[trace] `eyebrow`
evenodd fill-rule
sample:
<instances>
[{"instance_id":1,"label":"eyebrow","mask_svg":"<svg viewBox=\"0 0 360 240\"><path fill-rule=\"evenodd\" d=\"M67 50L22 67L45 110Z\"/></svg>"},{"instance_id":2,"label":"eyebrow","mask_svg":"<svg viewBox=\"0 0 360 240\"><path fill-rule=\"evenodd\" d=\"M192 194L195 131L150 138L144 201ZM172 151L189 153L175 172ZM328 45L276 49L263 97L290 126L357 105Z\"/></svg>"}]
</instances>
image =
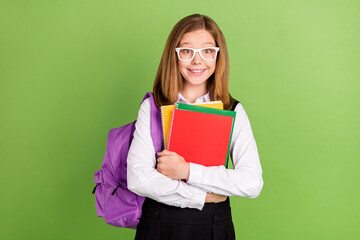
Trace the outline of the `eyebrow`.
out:
<instances>
[{"instance_id":1,"label":"eyebrow","mask_svg":"<svg viewBox=\"0 0 360 240\"><path fill-rule=\"evenodd\" d=\"M183 45L192 44L188 42L184 42L179 45L179 46ZM215 45L215 43L211 42L205 42L207 43L203 43L203 45L210 44Z\"/></svg>"}]
</instances>

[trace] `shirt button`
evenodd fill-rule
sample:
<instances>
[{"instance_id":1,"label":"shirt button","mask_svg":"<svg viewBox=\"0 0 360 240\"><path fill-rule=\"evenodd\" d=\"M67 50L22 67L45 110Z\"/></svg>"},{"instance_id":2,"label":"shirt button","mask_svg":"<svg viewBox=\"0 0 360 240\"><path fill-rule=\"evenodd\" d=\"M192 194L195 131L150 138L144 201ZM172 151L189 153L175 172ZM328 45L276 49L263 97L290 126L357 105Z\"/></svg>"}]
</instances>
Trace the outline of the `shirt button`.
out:
<instances>
[{"instance_id":1,"label":"shirt button","mask_svg":"<svg viewBox=\"0 0 360 240\"><path fill-rule=\"evenodd\" d=\"M154 213L154 216L157 216L155 217L159 216L159 211L156 210Z\"/></svg>"}]
</instances>

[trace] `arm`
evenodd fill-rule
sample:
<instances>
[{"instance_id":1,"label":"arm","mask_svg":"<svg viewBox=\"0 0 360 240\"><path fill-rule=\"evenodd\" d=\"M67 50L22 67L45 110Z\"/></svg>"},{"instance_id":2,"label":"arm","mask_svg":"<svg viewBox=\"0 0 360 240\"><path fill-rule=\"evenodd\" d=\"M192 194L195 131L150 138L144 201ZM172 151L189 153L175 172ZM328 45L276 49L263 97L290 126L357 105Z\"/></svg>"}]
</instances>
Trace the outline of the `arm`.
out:
<instances>
[{"instance_id":1,"label":"arm","mask_svg":"<svg viewBox=\"0 0 360 240\"><path fill-rule=\"evenodd\" d=\"M188 183L194 186L196 186L206 191L218 194L230 196L239 196L251 198L257 197L260 193L263 186L262 171L256 144L247 115L241 104L238 104L235 110L237 112L235 121L235 125L230 150L231 157L234 165L234 169L227 169L223 166L209 167L205 167L201 165L190 163L190 170Z\"/></svg>"},{"instance_id":2,"label":"arm","mask_svg":"<svg viewBox=\"0 0 360 240\"><path fill-rule=\"evenodd\" d=\"M201 209L203 207L206 195L206 191L194 186L192 186L180 180L173 180L158 172L155 168L156 161L155 156L155 152L150 132L150 100L146 99L142 104L139 111L133 140L130 147L127 162L127 181L129 190L130 190L141 196L146 196L155 200L166 204L184 208L185 207Z\"/></svg>"}]
</instances>

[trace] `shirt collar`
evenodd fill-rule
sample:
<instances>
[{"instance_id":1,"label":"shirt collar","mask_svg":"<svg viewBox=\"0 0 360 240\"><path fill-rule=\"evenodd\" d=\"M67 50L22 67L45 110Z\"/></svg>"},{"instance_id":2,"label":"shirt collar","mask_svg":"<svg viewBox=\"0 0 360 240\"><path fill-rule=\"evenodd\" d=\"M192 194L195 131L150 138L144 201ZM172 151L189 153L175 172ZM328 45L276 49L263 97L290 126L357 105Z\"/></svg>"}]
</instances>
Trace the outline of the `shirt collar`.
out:
<instances>
[{"instance_id":1,"label":"shirt collar","mask_svg":"<svg viewBox=\"0 0 360 240\"><path fill-rule=\"evenodd\" d=\"M199 103L211 101L210 97L210 93L209 92L204 95L196 99L195 103ZM178 95L178 99L177 102L183 103L190 104L190 102L184 98L182 94L179 91Z\"/></svg>"}]
</instances>

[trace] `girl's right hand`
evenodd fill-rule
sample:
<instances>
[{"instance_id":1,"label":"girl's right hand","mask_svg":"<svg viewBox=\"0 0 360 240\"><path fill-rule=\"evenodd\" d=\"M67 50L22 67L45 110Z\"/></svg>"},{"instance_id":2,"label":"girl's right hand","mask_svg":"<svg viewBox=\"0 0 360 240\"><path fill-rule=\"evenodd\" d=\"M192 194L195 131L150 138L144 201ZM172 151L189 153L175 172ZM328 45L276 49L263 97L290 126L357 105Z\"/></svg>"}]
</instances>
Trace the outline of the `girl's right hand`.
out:
<instances>
[{"instance_id":1,"label":"girl's right hand","mask_svg":"<svg viewBox=\"0 0 360 240\"><path fill-rule=\"evenodd\" d=\"M211 193L207 193L205 200L205 203L217 203L225 201L227 198L227 196Z\"/></svg>"}]
</instances>

